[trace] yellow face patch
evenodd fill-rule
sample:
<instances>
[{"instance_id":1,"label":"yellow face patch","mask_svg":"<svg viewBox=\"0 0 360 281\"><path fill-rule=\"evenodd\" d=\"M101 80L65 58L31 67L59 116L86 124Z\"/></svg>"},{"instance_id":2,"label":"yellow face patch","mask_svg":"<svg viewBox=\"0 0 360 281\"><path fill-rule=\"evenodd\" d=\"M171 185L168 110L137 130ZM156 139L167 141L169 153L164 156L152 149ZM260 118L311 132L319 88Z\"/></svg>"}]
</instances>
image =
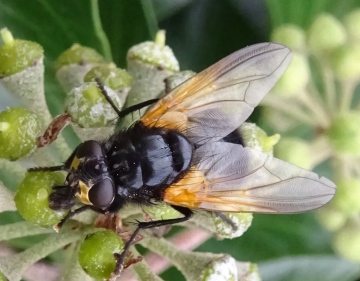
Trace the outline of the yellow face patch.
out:
<instances>
[{"instance_id":1,"label":"yellow face patch","mask_svg":"<svg viewBox=\"0 0 360 281\"><path fill-rule=\"evenodd\" d=\"M87 186L84 182L80 181L79 180L80 193L77 193L76 196L83 204L89 205L93 205L90 201L88 195L89 191L91 187Z\"/></svg>"},{"instance_id":2,"label":"yellow face patch","mask_svg":"<svg viewBox=\"0 0 360 281\"><path fill-rule=\"evenodd\" d=\"M74 170L77 170L79 165L82 160L79 158L78 158L75 156L72 161L71 164L70 168Z\"/></svg>"}]
</instances>

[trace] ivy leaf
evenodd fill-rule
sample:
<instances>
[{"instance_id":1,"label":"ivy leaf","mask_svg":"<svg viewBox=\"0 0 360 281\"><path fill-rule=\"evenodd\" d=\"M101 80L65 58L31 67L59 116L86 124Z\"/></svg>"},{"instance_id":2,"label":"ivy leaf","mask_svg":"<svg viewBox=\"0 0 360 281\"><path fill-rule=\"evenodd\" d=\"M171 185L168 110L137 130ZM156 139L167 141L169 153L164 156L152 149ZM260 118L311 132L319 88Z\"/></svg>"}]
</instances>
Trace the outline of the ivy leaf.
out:
<instances>
[{"instance_id":1,"label":"ivy leaf","mask_svg":"<svg viewBox=\"0 0 360 281\"><path fill-rule=\"evenodd\" d=\"M340 280L345 281L352 281L359 277L360 271L358 264L346 260L335 256L327 255L329 256L306 256L282 258L258 264L263 281L301 281L305 280L310 281L324 280L329 281L336 281Z\"/></svg>"}]
</instances>

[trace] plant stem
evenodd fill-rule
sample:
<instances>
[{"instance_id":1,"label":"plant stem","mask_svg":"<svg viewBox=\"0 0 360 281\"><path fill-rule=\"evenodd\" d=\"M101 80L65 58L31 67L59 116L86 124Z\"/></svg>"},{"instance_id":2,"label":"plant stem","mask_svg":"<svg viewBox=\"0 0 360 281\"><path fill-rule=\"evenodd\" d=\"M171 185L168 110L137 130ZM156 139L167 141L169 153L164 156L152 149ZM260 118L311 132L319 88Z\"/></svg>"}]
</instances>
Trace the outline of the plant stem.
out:
<instances>
[{"instance_id":1,"label":"plant stem","mask_svg":"<svg viewBox=\"0 0 360 281\"><path fill-rule=\"evenodd\" d=\"M357 81L342 81L341 86L342 93L340 103L340 112L345 112L350 110L351 108L351 104L353 96Z\"/></svg>"},{"instance_id":2,"label":"plant stem","mask_svg":"<svg viewBox=\"0 0 360 281\"><path fill-rule=\"evenodd\" d=\"M111 48L109 41L102 27L101 19L100 16L99 5L98 0L91 0L91 11L93 23L94 25L95 33L101 44L102 48L103 54L106 60L111 61L112 61L112 57Z\"/></svg>"}]
</instances>

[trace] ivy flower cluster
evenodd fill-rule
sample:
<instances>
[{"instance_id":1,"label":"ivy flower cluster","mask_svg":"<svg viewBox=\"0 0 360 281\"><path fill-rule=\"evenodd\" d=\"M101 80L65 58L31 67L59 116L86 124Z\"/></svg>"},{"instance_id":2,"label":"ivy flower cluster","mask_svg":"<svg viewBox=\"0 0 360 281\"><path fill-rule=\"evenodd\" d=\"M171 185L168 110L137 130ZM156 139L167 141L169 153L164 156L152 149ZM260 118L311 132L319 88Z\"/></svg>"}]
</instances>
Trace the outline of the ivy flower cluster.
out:
<instances>
[{"instance_id":1,"label":"ivy flower cluster","mask_svg":"<svg viewBox=\"0 0 360 281\"><path fill-rule=\"evenodd\" d=\"M281 133L283 137L275 150L276 156L305 168L311 169L327 160L330 165L330 172L338 188L335 198L326 207L319 210L318 215L322 223L330 230L334 232L333 246L340 255L355 261L360 261L360 220L360 106L359 93L357 89L360 79L360 10L354 10L340 20L329 14L321 14L313 21L308 30L304 30L297 26L291 25L284 25L274 30L272 34L272 41L282 43L293 50L294 58L289 68L275 87L270 95L265 99L264 104L270 106L264 111L265 122ZM301 131L307 140L301 138L285 137L295 131Z\"/></svg>"}]
</instances>

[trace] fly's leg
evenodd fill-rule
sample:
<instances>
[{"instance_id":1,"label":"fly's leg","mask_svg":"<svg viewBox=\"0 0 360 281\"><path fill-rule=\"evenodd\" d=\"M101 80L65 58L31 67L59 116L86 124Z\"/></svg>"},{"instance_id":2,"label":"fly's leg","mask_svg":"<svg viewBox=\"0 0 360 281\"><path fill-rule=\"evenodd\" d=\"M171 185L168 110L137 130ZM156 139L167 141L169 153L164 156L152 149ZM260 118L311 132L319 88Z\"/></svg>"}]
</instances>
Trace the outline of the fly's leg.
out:
<instances>
[{"instance_id":1,"label":"fly's leg","mask_svg":"<svg viewBox=\"0 0 360 281\"><path fill-rule=\"evenodd\" d=\"M120 254L115 254L116 262L116 266L112 277L116 277L120 275L124 268L124 261L129 250L129 249L140 230L145 229L146 229L168 225L175 224L187 221L188 220L192 217L193 213L190 209L183 207L176 206L172 206L173 208L185 216L182 217L173 219L172 219L145 222L140 222L132 235L125 245L123 252Z\"/></svg>"}]
</instances>

